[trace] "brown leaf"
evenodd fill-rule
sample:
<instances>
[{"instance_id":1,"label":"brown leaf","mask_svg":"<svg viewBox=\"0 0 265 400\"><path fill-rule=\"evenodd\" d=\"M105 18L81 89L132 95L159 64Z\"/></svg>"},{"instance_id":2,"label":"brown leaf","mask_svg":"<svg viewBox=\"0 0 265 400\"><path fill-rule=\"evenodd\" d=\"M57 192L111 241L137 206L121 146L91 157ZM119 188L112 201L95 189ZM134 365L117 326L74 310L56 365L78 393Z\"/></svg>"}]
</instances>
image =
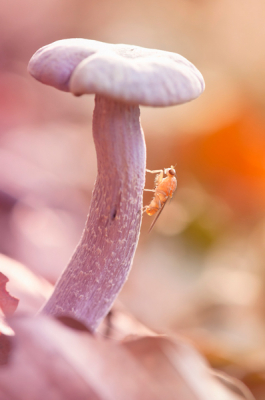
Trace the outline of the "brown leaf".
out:
<instances>
[{"instance_id":1,"label":"brown leaf","mask_svg":"<svg viewBox=\"0 0 265 400\"><path fill-rule=\"evenodd\" d=\"M0 307L5 315L12 315L15 311L18 305L19 301L18 299L10 295L8 291L6 289L6 284L9 280L4 274L0 272Z\"/></svg>"},{"instance_id":2,"label":"brown leaf","mask_svg":"<svg viewBox=\"0 0 265 400\"><path fill-rule=\"evenodd\" d=\"M124 339L129 336L157 336L157 333L148 328L143 324L137 320L119 300L116 300L114 305L101 324L97 330L97 333L109 339L112 339L120 341Z\"/></svg>"},{"instance_id":3,"label":"brown leaf","mask_svg":"<svg viewBox=\"0 0 265 400\"><path fill-rule=\"evenodd\" d=\"M153 378L153 384L155 385L157 393L160 393L160 398L188 400L207 400L211 399L218 400L232 400L241 399L243 398L231 393L227 388L217 382L212 376L210 369L200 354L181 338L172 339L162 336L155 337L145 337L140 339L128 341L123 344L131 353L145 368Z\"/></svg>"},{"instance_id":4,"label":"brown leaf","mask_svg":"<svg viewBox=\"0 0 265 400\"><path fill-rule=\"evenodd\" d=\"M150 337L138 338L123 343L96 337L85 331L70 329L59 322L46 316L39 316L34 318L13 317L10 321L10 325L15 332L14 344L11 356L11 362L0 368L0 398L4 400L10 399L23 400L43 400L49 398L53 400L150 400L206 400L213 399L238 400L242 397L234 395L213 378L202 358L188 345L179 339L173 340L163 337Z\"/></svg>"}]
</instances>

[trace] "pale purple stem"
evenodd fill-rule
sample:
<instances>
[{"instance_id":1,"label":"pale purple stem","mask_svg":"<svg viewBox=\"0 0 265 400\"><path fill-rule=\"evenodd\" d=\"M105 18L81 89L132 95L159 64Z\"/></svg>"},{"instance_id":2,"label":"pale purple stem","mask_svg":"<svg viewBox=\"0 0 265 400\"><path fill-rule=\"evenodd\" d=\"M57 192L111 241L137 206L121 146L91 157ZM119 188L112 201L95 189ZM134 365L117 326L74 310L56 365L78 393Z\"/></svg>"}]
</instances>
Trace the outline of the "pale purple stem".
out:
<instances>
[{"instance_id":1,"label":"pale purple stem","mask_svg":"<svg viewBox=\"0 0 265 400\"><path fill-rule=\"evenodd\" d=\"M140 122L140 111L138 106L125 104L97 95L95 99L95 108L93 118L93 135L96 148L98 164L98 172L87 221L80 241L69 264L58 281L52 295L45 305L42 311L49 314L56 315L67 314L80 320L87 326L94 331L107 313L127 278L131 266L138 241L142 216L142 197L145 180L146 154L144 137Z\"/></svg>"}]
</instances>

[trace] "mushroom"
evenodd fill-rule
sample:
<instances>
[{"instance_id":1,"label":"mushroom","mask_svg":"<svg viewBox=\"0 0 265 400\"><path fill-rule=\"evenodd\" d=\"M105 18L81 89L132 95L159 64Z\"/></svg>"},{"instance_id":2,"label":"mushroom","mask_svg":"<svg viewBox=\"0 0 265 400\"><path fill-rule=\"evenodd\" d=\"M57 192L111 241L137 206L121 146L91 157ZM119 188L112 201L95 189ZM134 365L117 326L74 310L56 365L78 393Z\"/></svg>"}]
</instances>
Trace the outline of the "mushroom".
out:
<instances>
[{"instance_id":1,"label":"mushroom","mask_svg":"<svg viewBox=\"0 0 265 400\"><path fill-rule=\"evenodd\" d=\"M80 241L68 265L57 282L53 293L44 306L42 312L54 315L68 315L77 318L94 331L108 312L127 278L138 242L142 216L142 200L145 181L146 153L144 137L140 122L140 114L139 105L162 107L183 103L198 97L204 89L204 81L202 75L188 60L177 54L134 46L119 44L114 45L86 39L68 39L55 42L38 50L30 60L28 70L33 77L43 83L64 91L68 91L77 96L84 94L95 94L95 107L93 117L93 134L97 155L97 176L87 221Z\"/></svg>"}]
</instances>

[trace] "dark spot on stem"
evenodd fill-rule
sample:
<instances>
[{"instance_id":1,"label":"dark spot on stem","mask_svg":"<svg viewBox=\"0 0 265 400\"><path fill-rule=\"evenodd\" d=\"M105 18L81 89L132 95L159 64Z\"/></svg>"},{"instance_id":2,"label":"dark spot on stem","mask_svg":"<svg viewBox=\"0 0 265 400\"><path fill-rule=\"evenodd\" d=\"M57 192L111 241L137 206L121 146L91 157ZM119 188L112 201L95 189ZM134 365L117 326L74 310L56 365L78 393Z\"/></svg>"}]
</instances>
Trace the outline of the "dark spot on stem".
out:
<instances>
[{"instance_id":1,"label":"dark spot on stem","mask_svg":"<svg viewBox=\"0 0 265 400\"><path fill-rule=\"evenodd\" d=\"M120 208L121 198L121 194L120 192L116 200L116 201L113 206L111 213L111 220L113 221L115 219Z\"/></svg>"},{"instance_id":2,"label":"dark spot on stem","mask_svg":"<svg viewBox=\"0 0 265 400\"><path fill-rule=\"evenodd\" d=\"M117 213L117 209L115 208L112 213L111 218L113 221L116 217Z\"/></svg>"}]
</instances>

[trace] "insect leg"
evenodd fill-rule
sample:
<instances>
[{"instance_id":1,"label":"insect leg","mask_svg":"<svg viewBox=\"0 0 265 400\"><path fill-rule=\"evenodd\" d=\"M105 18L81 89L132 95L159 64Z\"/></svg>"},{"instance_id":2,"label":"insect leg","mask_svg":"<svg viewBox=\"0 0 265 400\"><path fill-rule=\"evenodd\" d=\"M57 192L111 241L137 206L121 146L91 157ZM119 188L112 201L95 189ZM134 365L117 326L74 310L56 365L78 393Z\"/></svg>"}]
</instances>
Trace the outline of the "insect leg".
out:
<instances>
[{"instance_id":1,"label":"insect leg","mask_svg":"<svg viewBox=\"0 0 265 400\"><path fill-rule=\"evenodd\" d=\"M144 191L155 192L155 189L143 189Z\"/></svg>"},{"instance_id":2,"label":"insect leg","mask_svg":"<svg viewBox=\"0 0 265 400\"><path fill-rule=\"evenodd\" d=\"M146 172L153 173L160 173L164 171L160 169L161 170L152 170L146 169Z\"/></svg>"},{"instance_id":3,"label":"insect leg","mask_svg":"<svg viewBox=\"0 0 265 400\"><path fill-rule=\"evenodd\" d=\"M155 180L155 185L156 187L162 182L163 178L163 171L162 169L160 173L156 175Z\"/></svg>"},{"instance_id":4,"label":"insect leg","mask_svg":"<svg viewBox=\"0 0 265 400\"><path fill-rule=\"evenodd\" d=\"M166 200L168 197L168 195L165 191L157 189L156 191L159 197L159 193L160 194L165 197ZM160 197L159 198L160 200Z\"/></svg>"},{"instance_id":5,"label":"insect leg","mask_svg":"<svg viewBox=\"0 0 265 400\"><path fill-rule=\"evenodd\" d=\"M143 206L142 210L142 214L146 211L147 207L148 206Z\"/></svg>"}]
</instances>

